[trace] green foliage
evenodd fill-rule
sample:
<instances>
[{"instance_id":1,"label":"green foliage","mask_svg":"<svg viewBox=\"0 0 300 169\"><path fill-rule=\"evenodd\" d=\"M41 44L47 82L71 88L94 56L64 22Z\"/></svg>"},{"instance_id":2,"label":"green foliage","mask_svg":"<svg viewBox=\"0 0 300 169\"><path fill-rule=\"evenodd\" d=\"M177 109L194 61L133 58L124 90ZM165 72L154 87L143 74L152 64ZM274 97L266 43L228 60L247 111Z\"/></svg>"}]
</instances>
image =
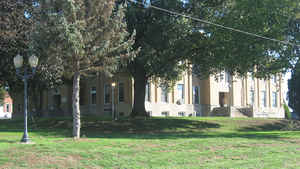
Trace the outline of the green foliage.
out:
<instances>
[{"instance_id":1,"label":"green foliage","mask_svg":"<svg viewBox=\"0 0 300 169\"><path fill-rule=\"evenodd\" d=\"M195 46L191 40L194 38L193 32L197 29L199 25L193 26L193 22L191 20L181 17L164 13L153 8L145 8L138 4L131 2L130 1L126 15L128 26L130 31L136 30L136 40L134 46L136 49L141 48L140 52L137 57L130 61L127 68L135 81L135 89L134 102L132 116L141 115L146 115L144 104L146 82L151 80L162 86L171 86L179 79L183 72L187 70L190 71L191 65L189 57L191 57L192 46ZM200 1L192 0L185 4L179 0L151 0L151 4L158 7L186 14L194 14L203 9L201 15L202 18L209 18L212 12L222 4L221 1L212 1ZM137 1L142 3L142 0Z\"/></svg>"},{"instance_id":2,"label":"green foliage","mask_svg":"<svg viewBox=\"0 0 300 169\"><path fill-rule=\"evenodd\" d=\"M135 47L141 47L141 51L137 57L129 63L128 69L134 78L136 83L144 86L146 81L154 79L161 83L175 82L183 71L190 71L191 65L193 65L193 73L199 76L204 77L226 70L232 74L244 76L249 72L254 72L257 77L266 77L279 72L283 72L291 66L291 60L295 59L296 53L291 52L295 47L280 43L221 28L214 25L199 22L179 16L160 11L151 7L145 8L138 4L132 2L128 6L127 19L130 30L136 29L137 33L136 38ZM286 37L291 34L288 30L289 24L296 17L295 10L298 4L293 0L278 1L274 0L228 0L208 1L190 0L185 4L180 0L150 0L151 4L154 6L183 14L189 15L218 24L256 34L270 38L286 41ZM138 87L135 92L141 92L142 87ZM140 100L145 97L141 95L136 99ZM143 109L135 110L141 112L146 111ZM295 43L292 39L289 42Z\"/></svg>"},{"instance_id":3,"label":"green foliage","mask_svg":"<svg viewBox=\"0 0 300 169\"><path fill-rule=\"evenodd\" d=\"M73 75L73 93L72 97L73 119L73 134L74 138L80 138L80 107L79 102L80 76L88 73L101 72L111 75L116 72L121 64L126 62L126 60L135 57L136 51L132 50L132 46L134 42L135 33L129 34L127 31L127 25L124 18L124 12L125 8L121 5L117 6L114 0L75 0L57 0L55 1L41 1L41 5L40 10L42 14L42 18L38 24L43 35L55 39L55 43L48 45L50 49L49 57L54 58L58 57L61 59L64 71L69 75Z\"/></svg>"},{"instance_id":4,"label":"green foliage","mask_svg":"<svg viewBox=\"0 0 300 169\"><path fill-rule=\"evenodd\" d=\"M13 90L19 88L21 83L17 78L15 73L15 69L13 63L13 58L19 53L24 56L27 56L28 42L28 33L30 30L32 24L32 20L29 20L24 17L24 11L29 10L27 11L32 11L31 2L29 1L22 1L22 3L17 0L1 0L0 3L0 34L0 65L1 69L0 74L0 80L2 84L9 85Z\"/></svg>"},{"instance_id":5,"label":"green foliage","mask_svg":"<svg viewBox=\"0 0 300 169\"><path fill-rule=\"evenodd\" d=\"M0 86L0 105L3 104L5 95L6 92L4 88Z\"/></svg>"},{"instance_id":6,"label":"green foliage","mask_svg":"<svg viewBox=\"0 0 300 169\"><path fill-rule=\"evenodd\" d=\"M195 65L196 74L210 73L208 74L217 73L223 70L228 70L231 74L246 75L247 72L254 72L257 77L267 77L274 73L283 72L291 67L290 61L297 56L295 53L291 52L295 47L293 46L280 43L229 30L206 24L203 24L203 29L205 33L201 36L208 36L202 39L200 35L195 34L193 39L200 39L192 42L194 45L194 51L190 54L192 61ZM288 36L287 28L291 19L295 17L295 2L292 0L283 1L269 0L234 0L230 1L226 1L223 8L215 10L215 16L210 20L216 23L229 27L241 30L277 40L286 41L286 37ZM293 40L289 40L289 42L294 42Z\"/></svg>"},{"instance_id":7,"label":"green foliage","mask_svg":"<svg viewBox=\"0 0 300 169\"><path fill-rule=\"evenodd\" d=\"M293 110L293 111L299 115L300 115L300 67L300 63L298 60L298 62L292 71L292 75L290 80L288 82L288 90L289 88L288 95L289 105Z\"/></svg>"},{"instance_id":8,"label":"green foliage","mask_svg":"<svg viewBox=\"0 0 300 169\"><path fill-rule=\"evenodd\" d=\"M127 26L123 19L124 17L124 7L121 5L117 7L113 1L104 0L106 1L97 0L91 1L71 1L57 0L52 2L44 3L43 2L42 9L46 15L42 18L47 20L41 26L44 30L43 34L55 39L57 41L51 46L51 56L58 56L63 60L64 70L70 73L73 73L77 71L83 72L94 71L101 71L110 74L114 73L117 69L120 63L127 59L135 56L135 52L131 50L131 46L134 41L134 32L130 35L127 31Z\"/></svg>"},{"instance_id":9,"label":"green foliage","mask_svg":"<svg viewBox=\"0 0 300 169\"><path fill-rule=\"evenodd\" d=\"M41 14L38 7L33 5L33 0L27 0L22 1L16 0L2 0L0 3L1 12L0 19L1 20L0 25L0 65L1 69L0 74L0 81L4 84L9 86L11 94L16 94L23 90L23 84L16 74L16 72L13 63L13 59L18 53L24 57L24 66L28 66L27 59L30 55L35 55L39 57L39 64L36 71L36 75L29 81L29 89L32 91L50 88L62 83L61 82L62 71L60 59L50 59L46 50L51 44L56 42L54 38L42 36L39 27L41 24ZM27 17L24 16L26 11Z\"/></svg>"},{"instance_id":10,"label":"green foliage","mask_svg":"<svg viewBox=\"0 0 300 169\"><path fill-rule=\"evenodd\" d=\"M287 104L284 104L285 118L288 119L292 119L292 117L291 113Z\"/></svg>"},{"instance_id":11,"label":"green foliage","mask_svg":"<svg viewBox=\"0 0 300 169\"><path fill-rule=\"evenodd\" d=\"M135 77L137 74L142 73L146 81L149 79L154 78L158 79L162 82L170 82L178 79L178 75L180 75L186 66L186 64L179 64L180 60L184 62L181 53L175 49L183 42L180 41L190 33L189 26L190 22L186 19L170 15L166 15L154 9L148 8L149 9L141 8L139 4L129 3L126 18L127 18L128 26L130 31L136 30L136 35L135 48L141 48L141 51L135 59L129 62L128 70ZM162 1L151 1L152 4L167 9L185 10L181 1L167 0Z\"/></svg>"}]
</instances>

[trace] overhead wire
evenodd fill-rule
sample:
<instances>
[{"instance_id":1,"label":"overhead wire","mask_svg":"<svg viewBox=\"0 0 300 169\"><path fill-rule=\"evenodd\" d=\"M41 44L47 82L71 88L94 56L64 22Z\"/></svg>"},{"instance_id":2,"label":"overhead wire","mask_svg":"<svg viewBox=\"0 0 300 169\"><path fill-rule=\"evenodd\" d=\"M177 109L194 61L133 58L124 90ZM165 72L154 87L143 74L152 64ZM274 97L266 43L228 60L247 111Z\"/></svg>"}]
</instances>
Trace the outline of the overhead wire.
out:
<instances>
[{"instance_id":1,"label":"overhead wire","mask_svg":"<svg viewBox=\"0 0 300 169\"><path fill-rule=\"evenodd\" d=\"M232 31L237 32L251 36L267 40L280 43L282 44L289 45L293 46L300 47L300 45L295 44L287 41L284 41L273 38L271 38L253 33L230 27L215 23L202 19L187 15L173 11L155 6L149 3L150 4L145 4L137 1L131 0L127 0L129 1L143 6L147 8L152 8L156 10L157 10L174 15L181 16L185 18L189 18L189 19L207 24L211 25L228 30Z\"/></svg>"},{"instance_id":2,"label":"overhead wire","mask_svg":"<svg viewBox=\"0 0 300 169\"><path fill-rule=\"evenodd\" d=\"M289 45L293 46L300 47L300 45L295 44L287 41L284 41L273 38L266 37L264 36L249 32L234 28L226 26L202 19L187 15L173 11L155 6L149 3L149 4L142 3L134 0L126 0L134 3L135 3L147 8L152 8L156 10L157 10L174 15L181 16L185 18L188 18L193 20L196 21L211 25L225 29L232 31L237 32L251 36L267 40L280 43L282 44ZM88 70L88 68L80 70L80 71L84 71ZM98 65L93 65L96 66Z\"/></svg>"}]
</instances>

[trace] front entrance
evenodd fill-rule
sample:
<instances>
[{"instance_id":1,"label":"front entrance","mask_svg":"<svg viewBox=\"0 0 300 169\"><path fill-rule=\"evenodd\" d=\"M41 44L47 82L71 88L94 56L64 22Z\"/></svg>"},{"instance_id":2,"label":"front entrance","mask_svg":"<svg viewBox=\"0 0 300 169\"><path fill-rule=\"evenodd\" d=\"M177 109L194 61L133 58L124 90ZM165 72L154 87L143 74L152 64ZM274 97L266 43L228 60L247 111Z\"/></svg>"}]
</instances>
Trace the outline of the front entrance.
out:
<instances>
[{"instance_id":1,"label":"front entrance","mask_svg":"<svg viewBox=\"0 0 300 169\"><path fill-rule=\"evenodd\" d=\"M219 92L219 103L220 107L223 107L228 106L229 102L229 93L227 92Z\"/></svg>"}]
</instances>

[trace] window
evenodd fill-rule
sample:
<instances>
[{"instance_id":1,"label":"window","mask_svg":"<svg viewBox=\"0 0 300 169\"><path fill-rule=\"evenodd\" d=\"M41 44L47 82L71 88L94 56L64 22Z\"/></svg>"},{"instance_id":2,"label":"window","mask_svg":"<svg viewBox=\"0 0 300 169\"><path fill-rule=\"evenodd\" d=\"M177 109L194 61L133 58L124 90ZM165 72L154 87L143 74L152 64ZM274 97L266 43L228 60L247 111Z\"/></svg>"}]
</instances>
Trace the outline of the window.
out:
<instances>
[{"instance_id":1,"label":"window","mask_svg":"<svg viewBox=\"0 0 300 169\"><path fill-rule=\"evenodd\" d=\"M85 89L86 89L84 85L80 85L79 97L79 101L80 105L84 105L85 103L85 99L86 101L85 96Z\"/></svg>"},{"instance_id":2,"label":"window","mask_svg":"<svg viewBox=\"0 0 300 169\"><path fill-rule=\"evenodd\" d=\"M118 95L119 99L119 102L124 102L125 101L124 97L125 99L124 92L124 83L119 83L118 87L118 91L119 97Z\"/></svg>"},{"instance_id":3,"label":"window","mask_svg":"<svg viewBox=\"0 0 300 169\"><path fill-rule=\"evenodd\" d=\"M261 91L261 106L263 107L267 107L266 100L266 91Z\"/></svg>"},{"instance_id":4,"label":"window","mask_svg":"<svg viewBox=\"0 0 300 169\"><path fill-rule=\"evenodd\" d=\"M18 104L17 110L19 111L17 112L21 112L21 104Z\"/></svg>"},{"instance_id":5,"label":"window","mask_svg":"<svg viewBox=\"0 0 300 169\"><path fill-rule=\"evenodd\" d=\"M10 104L6 104L6 112L10 112Z\"/></svg>"},{"instance_id":6,"label":"window","mask_svg":"<svg viewBox=\"0 0 300 169\"><path fill-rule=\"evenodd\" d=\"M220 82L225 83L230 83L230 76L229 72L225 71L224 71L220 73Z\"/></svg>"},{"instance_id":7,"label":"window","mask_svg":"<svg viewBox=\"0 0 300 169\"><path fill-rule=\"evenodd\" d=\"M262 87L265 88L267 87L266 79L262 79Z\"/></svg>"},{"instance_id":8,"label":"window","mask_svg":"<svg viewBox=\"0 0 300 169\"><path fill-rule=\"evenodd\" d=\"M225 75L223 71L221 74L220 72L220 82L222 82L223 81L225 77L224 78Z\"/></svg>"},{"instance_id":9,"label":"window","mask_svg":"<svg viewBox=\"0 0 300 169\"><path fill-rule=\"evenodd\" d=\"M146 85L145 96L145 100L149 102L151 101L151 86L148 82Z\"/></svg>"},{"instance_id":10,"label":"window","mask_svg":"<svg viewBox=\"0 0 300 169\"><path fill-rule=\"evenodd\" d=\"M198 86L194 86L193 89L193 104L199 104L199 87Z\"/></svg>"},{"instance_id":11,"label":"window","mask_svg":"<svg viewBox=\"0 0 300 169\"><path fill-rule=\"evenodd\" d=\"M272 92L272 107L277 107L277 92Z\"/></svg>"},{"instance_id":12,"label":"window","mask_svg":"<svg viewBox=\"0 0 300 169\"><path fill-rule=\"evenodd\" d=\"M96 104L96 99L97 101L96 96L96 87L92 87L91 90L91 104Z\"/></svg>"},{"instance_id":13,"label":"window","mask_svg":"<svg viewBox=\"0 0 300 169\"><path fill-rule=\"evenodd\" d=\"M274 74L271 78L272 83L275 84L277 83L277 76L275 75Z\"/></svg>"},{"instance_id":14,"label":"window","mask_svg":"<svg viewBox=\"0 0 300 169\"><path fill-rule=\"evenodd\" d=\"M250 79L249 77L250 81L250 87L253 88L254 88L255 84L255 78L252 72L250 75Z\"/></svg>"},{"instance_id":15,"label":"window","mask_svg":"<svg viewBox=\"0 0 300 169\"><path fill-rule=\"evenodd\" d=\"M184 84L178 84L177 86L178 96L178 100L179 98L182 102L183 105L184 103Z\"/></svg>"},{"instance_id":16,"label":"window","mask_svg":"<svg viewBox=\"0 0 300 169\"><path fill-rule=\"evenodd\" d=\"M185 112L178 112L178 116L184 117L185 116Z\"/></svg>"},{"instance_id":17,"label":"window","mask_svg":"<svg viewBox=\"0 0 300 169\"><path fill-rule=\"evenodd\" d=\"M111 103L111 85L110 84L106 84L104 88L104 103L107 104Z\"/></svg>"},{"instance_id":18,"label":"window","mask_svg":"<svg viewBox=\"0 0 300 169\"><path fill-rule=\"evenodd\" d=\"M254 90L250 90L250 105L252 105L253 107L255 99L254 93Z\"/></svg>"},{"instance_id":19,"label":"window","mask_svg":"<svg viewBox=\"0 0 300 169\"><path fill-rule=\"evenodd\" d=\"M168 100L168 91L167 87L161 87L161 102L166 102L167 104Z\"/></svg>"},{"instance_id":20,"label":"window","mask_svg":"<svg viewBox=\"0 0 300 169\"><path fill-rule=\"evenodd\" d=\"M226 72L225 75L225 81L226 83L230 83L230 76L229 72Z\"/></svg>"},{"instance_id":21,"label":"window","mask_svg":"<svg viewBox=\"0 0 300 169\"><path fill-rule=\"evenodd\" d=\"M161 115L166 117L169 116L169 112L167 111L163 111L165 112L161 112Z\"/></svg>"}]
</instances>

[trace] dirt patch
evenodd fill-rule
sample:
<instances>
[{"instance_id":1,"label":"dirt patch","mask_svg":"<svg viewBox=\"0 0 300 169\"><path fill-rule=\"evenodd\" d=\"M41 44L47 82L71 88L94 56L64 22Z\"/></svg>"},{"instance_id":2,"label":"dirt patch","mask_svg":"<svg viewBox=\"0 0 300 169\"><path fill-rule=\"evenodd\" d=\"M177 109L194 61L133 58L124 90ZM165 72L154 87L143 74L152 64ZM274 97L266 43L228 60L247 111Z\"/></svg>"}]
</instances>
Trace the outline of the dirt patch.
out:
<instances>
[{"instance_id":1,"label":"dirt patch","mask_svg":"<svg viewBox=\"0 0 300 169\"><path fill-rule=\"evenodd\" d=\"M7 163L0 167L0 169L13 168L13 167L18 168L23 168L21 167L30 168L76 168L80 165L80 161L84 159L78 154L74 154L63 156L59 156L48 154L44 154L33 152L24 152L23 150L17 149L12 149L7 153L12 162ZM94 168L92 167L84 166L84 168ZM96 168L100 168L102 167L98 167Z\"/></svg>"}]
</instances>

